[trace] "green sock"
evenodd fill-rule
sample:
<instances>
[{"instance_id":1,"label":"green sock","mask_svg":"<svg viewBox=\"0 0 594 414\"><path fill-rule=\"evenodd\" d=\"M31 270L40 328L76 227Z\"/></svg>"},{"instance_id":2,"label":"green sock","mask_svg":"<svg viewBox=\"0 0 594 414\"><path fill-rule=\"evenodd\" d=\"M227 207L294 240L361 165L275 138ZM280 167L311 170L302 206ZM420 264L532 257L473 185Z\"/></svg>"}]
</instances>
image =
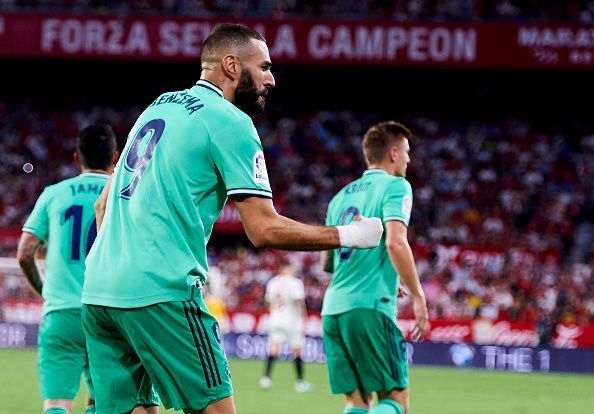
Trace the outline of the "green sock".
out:
<instances>
[{"instance_id":1,"label":"green sock","mask_svg":"<svg viewBox=\"0 0 594 414\"><path fill-rule=\"evenodd\" d=\"M85 410L85 414L95 414L95 405L88 405Z\"/></svg>"},{"instance_id":2,"label":"green sock","mask_svg":"<svg viewBox=\"0 0 594 414\"><path fill-rule=\"evenodd\" d=\"M345 407L343 414L367 414L369 411L367 409L358 407Z\"/></svg>"},{"instance_id":3,"label":"green sock","mask_svg":"<svg viewBox=\"0 0 594 414\"><path fill-rule=\"evenodd\" d=\"M391 399L383 399L379 401L378 405L368 412L371 414L404 414L404 410L402 406L397 402Z\"/></svg>"},{"instance_id":4,"label":"green sock","mask_svg":"<svg viewBox=\"0 0 594 414\"><path fill-rule=\"evenodd\" d=\"M44 414L68 414L68 410L63 407L57 406L53 406L44 410Z\"/></svg>"}]
</instances>

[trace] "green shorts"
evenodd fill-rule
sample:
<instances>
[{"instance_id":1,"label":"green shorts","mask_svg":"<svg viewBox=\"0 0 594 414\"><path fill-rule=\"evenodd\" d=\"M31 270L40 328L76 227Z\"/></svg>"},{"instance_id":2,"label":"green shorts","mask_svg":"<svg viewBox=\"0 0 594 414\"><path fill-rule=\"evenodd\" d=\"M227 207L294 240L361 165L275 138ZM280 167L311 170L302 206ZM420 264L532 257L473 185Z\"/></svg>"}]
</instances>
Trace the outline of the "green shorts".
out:
<instances>
[{"instance_id":1,"label":"green shorts","mask_svg":"<svg viewBox=\"0 0 594 414\"><path fill-rule=\"evenodd\" d=\"M407 345L399 328L392 320L382 313L371 309L357 309L336 315L327 315L323 317L323 340L329 374L331 389L334 394L349 394L358 389L366 393L408 388Z\"/></svg>"},{"instance_id":2,"label":"green shorts","mask_svg":"<svg viewBox=\"0 0 594 414\"><path fill-rule=\"evenodd\" d=\"M108 414L129 412L136 406L157 405L159 396L165 407L177 410L202 410L211 404L233 394L226 355L221 344L221 337L217 321L207 310L201 298L190 301L161 303L141 308L122 309L91 305L83 305L83 323L87 339L92 376L95 388L97 414Z\"/></svg>"},{"instance_id":3,"label":"green shorts","mask_svg":"<svg viewBox=\"0 0 594 414\"><path fill-rule=\"evenodd\" d=\"M80 308L51 311L44 316L40 326L38 338L38 371L42 400L61 399L70 400L74 399L80 388L81 374L84 373L90 398L93 398L93 388L90 381L89 368L85 338L81 321L81 312Z\"/></svg>"}]
</instances>

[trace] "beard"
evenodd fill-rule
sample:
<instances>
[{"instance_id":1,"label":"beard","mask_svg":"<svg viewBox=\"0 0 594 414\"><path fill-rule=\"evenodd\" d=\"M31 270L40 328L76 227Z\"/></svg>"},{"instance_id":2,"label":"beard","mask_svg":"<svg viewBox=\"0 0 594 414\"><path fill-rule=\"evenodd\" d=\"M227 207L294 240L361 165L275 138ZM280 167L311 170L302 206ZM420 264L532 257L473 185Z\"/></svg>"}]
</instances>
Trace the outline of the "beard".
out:
<instances>
[{"instance_id":1,"label":"beard","mask_svg":"<svg viewBox=\"0 0 594 414\"><path fill-rule=\"evenodd\" d=\"M256 85L250 73L246 70L241 73L234 95L234 105L244 112L249 115L253 115L261 113L264 109L265 105L265 100L260 101L259 98L265 96L267 92L266 87L263 92L258 92Z\"/></svg>"}]
</instances>

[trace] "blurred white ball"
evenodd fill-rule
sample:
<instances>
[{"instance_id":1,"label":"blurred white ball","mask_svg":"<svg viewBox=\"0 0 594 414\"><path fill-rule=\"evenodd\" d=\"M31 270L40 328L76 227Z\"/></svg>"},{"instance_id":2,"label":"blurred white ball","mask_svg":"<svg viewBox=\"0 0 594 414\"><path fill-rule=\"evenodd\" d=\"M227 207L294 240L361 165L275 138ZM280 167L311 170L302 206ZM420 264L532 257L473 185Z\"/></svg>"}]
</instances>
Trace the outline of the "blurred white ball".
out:
<instances>
[{"instance_id":1,"label":"blurred white ball","mask_svg":"<svg viewBox=\"0 0 594 414\"><path fill-rule=\"evenodd\" d=\"M25 163L22 168L23 168L23 171L28 174L32 172L34 167L33 166L31 163Z\"/></svg>"}]
</instances>

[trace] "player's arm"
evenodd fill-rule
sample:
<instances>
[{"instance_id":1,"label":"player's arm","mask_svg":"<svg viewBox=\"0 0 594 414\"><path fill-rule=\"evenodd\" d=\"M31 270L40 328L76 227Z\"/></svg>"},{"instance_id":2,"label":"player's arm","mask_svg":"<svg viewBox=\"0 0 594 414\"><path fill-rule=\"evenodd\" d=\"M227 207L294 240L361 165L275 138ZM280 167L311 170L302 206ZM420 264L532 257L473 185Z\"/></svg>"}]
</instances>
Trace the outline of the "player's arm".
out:
<instances>
[{"instance_id":1,"label":"player's arm","mask_svg":"<svg viewBox=\"0 0 594 414\"><path fill-rule=\"evenodd\" d=\"M298 299L296 302L297 308L302 318L302 319L304 323L307 319L307 309L304 297L303 299Z\"/></svg>"},{"instance_id":2,"label":"player's arm","mask_svg":"<svg viewBox=\"0 0 594 414\"><path fill-rule=\"evenodd\" d=\"M99 197L94 204L94 209L96 218L96 222L97 232L100 229L105 213L107 202L108 195L113 175L113 173L109 178L102 192Z\"/></svg>"},{"instance_id":3,"label":"player's arm","mask_svg":"<svg viewBox=\"0 0 594 414\"><path fill-rule=\"evenodd\" d=\"M43 283L38 269L35 262L35 255L37 251L43 243L37 236L29 232L22 232L17 251L17 259L24 274L27 278L32 288L40 295L42 294Z\"/></svg>"},{"instance_id":4,"label":"player's arm","mask_svg":"<svg viewBox=\"0 0 594 414\"><path fill-rule=\"evenodd\" d=\"M301 250L305 251L324 250L340 247L369 248L377 247L383 231L380 220L376 218L364 218L360 217L346 226L320 226L308 225L292 220L277 213L271 199L255 196L234 197L234 199L247 235L251 242L257 247L267 247L288 250Z\"/></svg>"},{"instance_id":5,"label":"player's arm","mask_svg":"<svg viewBox=\"0 0 594 414\"><path fill-rule=\"evenodd\" d=\"M413 302L413 309L415 316L416 323L411 336L416 340L422 338L429 329L429 319L425 296L417 273L413 255L407 237L407 227L403 222L396 220L386 221L386 248L392 264L400 276L404 284L410 292Z\"/></svg>"}]
</instances>

